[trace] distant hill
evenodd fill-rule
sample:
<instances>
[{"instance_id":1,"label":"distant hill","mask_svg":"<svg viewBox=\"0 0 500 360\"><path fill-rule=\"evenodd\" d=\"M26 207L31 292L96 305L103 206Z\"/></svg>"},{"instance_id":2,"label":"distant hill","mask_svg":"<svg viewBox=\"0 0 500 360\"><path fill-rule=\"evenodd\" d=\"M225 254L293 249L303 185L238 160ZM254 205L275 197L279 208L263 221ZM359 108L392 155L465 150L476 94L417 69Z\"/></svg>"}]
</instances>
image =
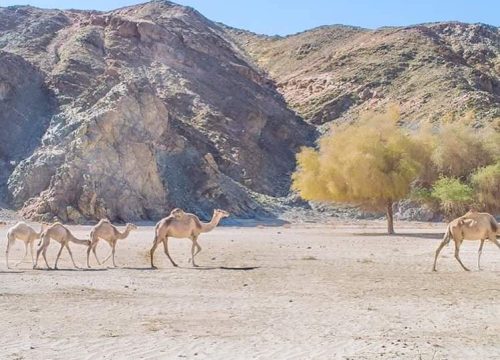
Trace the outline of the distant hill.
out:
<instances>
[{"instance_id":1,"label":"distant hill","mask_svg":"<svg viewBox=\"0 0 500 360\"><path fill-rule=\"evenodd\" d=\"M238 43L241 51L268 73L284 96L289 106L310 123L319 125L330 122L346 121L356 116L361 110L379 107L391 102L400 104L403 120L407 124L418 123L423 120L440 121L446 116L460 115L471 110L476 113L478 125L484 125L500 117L500 31L498 27L481 24L469 24L450 22L401 27L390 27L372 30L346 26L325 26L285 37L269 37L226 27L226 31L232 39Z\"/></svg>"}]
</instances>

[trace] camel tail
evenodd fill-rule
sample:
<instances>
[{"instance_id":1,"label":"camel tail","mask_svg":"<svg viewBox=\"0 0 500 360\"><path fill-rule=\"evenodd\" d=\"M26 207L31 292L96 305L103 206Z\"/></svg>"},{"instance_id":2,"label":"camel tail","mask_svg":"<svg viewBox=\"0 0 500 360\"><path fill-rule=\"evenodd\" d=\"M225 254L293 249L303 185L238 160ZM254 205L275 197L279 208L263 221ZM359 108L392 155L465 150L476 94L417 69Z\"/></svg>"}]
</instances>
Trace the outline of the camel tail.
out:
<instances>
[{"instance_id":1,"label":"camel tail","mask_svg":"<svg viewBox=\"0 0 500 360\"><path fill-rule=\"evenodd\" d=\"M158 222L155 226L155 232L154 243L156 243L158 236L158 232L159 224Z\"/></svg>"},{"instance_id":2,"label":"camel tail","mask_svg":"<svg viewBox=\"0 0 500 360\"><path fill-rule=\"evenodd\" d=\"M490 217L490 222L493 233L494 232L498 235L496 236L500 236L500 229L498 224L493 216Z\"/></svg>"},{"instance_id":3,"label":"camel tail","mask_svg":"<svg viewBox=\"0 0 500 360\"><path fill-rule=\"evenodd\" d=\"M92 229L90 233L90 240L91 242L94 238L95 236L95 229Z\"/></svg>"},{"instance_id":4,"label":"camel tail","mask_svg":"<svg viewBox=\"0 0 500 360\"><path fill-rule=\"evenodd\" d=\"M445 233L444 238L443 236L443 241L444 245L448 245L453 237L450 224L448 226Z\"/></svg>"},{"instance_id":5,"label":"camel tail","mask_svg":"<svg viewBox=\"0 0 500 360\"><path fill-rule=\"evenodd\" d=\"M37 247L40 247L41 243L42 245L43 240L46 235L46 231L44 229L41 234L38 242Z\"/></svg>"}]
</instances>

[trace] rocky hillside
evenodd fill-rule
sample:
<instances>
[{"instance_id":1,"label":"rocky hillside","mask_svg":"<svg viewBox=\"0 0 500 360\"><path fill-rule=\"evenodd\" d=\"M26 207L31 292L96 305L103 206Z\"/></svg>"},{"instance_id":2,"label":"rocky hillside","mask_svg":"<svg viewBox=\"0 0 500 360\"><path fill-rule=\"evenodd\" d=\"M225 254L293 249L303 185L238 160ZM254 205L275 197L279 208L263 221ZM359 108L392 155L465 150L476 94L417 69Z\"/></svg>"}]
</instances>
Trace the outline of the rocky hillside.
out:
<instances>
[{"instance_id":1,"label":"rocky hillside","mask_svg":"<svg viewBox=\"0 0 500 360\"><path fill-rule=\"evenodd\" d=\"M382 106L388 103L399 103L402 111L403 121L410 126L425 120L440 121L473 110L476 114L478 126L489 123L500 117L500 28L481 24L437 23L399 28L384 28L373 30L344 26L328 26L285 37L268 37L226 27L226 32L238 43L242 52L268 73L275 82L291 108L312 124L320 125L334 121L350 121L361 111Z\"/></svg>"},{"instance_id":2,"label":"rocky hillside","mask_svg":"<svg viewBox=\"0 0 500 360\"><path fill-rule=\"evenodd\" d=\"M314 141L314 129L291 111L273 85L242 56L220 27L193 10L165 1L156 1L106 13L83 11L43 10L25 6L0 8L0 185L0 194L26 217L37 219L58 219L76 222L104 217L114 220L158 219L177 205L206 216L216 207L222 207L239 216L251 216L263 211L261 200L267 196L284 196L289 190L289 176L294 167L294 155L300 146Z\"/></svg>"},{"instance_id":3,"label":"rocky hillside","mask_svg":"<svg viewBox=\"0 0 500 360\"><path fill-rule=\"evenodd\" d=\"M300 146L312 144L317 134L332 122L354 120L360 111L396 102L401 105L404 123L414 127L423 120L440 121L471 110L476 111L478 127L500 118L500 33L498 27L452 23L372 30L343 26L322 27L287 37L267 37L213 23L191 8L158 0L109 12L44 10L25 6L0 8L0 204L7 203L27 218L78 222L105 217L115 220L159 219L175 207L181 207L207 217L215 206L224 208L241 217L263 214L289 191L290 175L295 166L294 155Z\"/></svg>"}]
</instances>

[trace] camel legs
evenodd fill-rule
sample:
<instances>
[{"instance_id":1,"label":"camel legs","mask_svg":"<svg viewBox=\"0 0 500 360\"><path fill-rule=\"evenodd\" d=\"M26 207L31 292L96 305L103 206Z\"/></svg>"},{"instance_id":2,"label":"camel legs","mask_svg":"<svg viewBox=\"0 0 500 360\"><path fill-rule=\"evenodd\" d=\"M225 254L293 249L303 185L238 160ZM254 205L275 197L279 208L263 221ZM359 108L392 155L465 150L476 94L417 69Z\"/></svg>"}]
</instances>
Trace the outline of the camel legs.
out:
<instances>
[{"instance_id":1,"label":"camel legs","mask_svg":"<svg viewBox=\"0 0 500 360\"><path fill-rule=\"evenodd\" d=\"M22 263L25 259L27 255L28 251L28 243L26 242L24 243L25 247L25 251L23 256L21 260L15 265L16 267Z\"/></svg>"},{"instance_id":2,"label":"camel legs","mask_svg":"<svg viewBox=\"0 0 500 360\"><path fill-rule=\"evenodd\" d=\"M193 237L191 238L192 242L191 255L192 255L191 259L194 267L198 267L198 266L195 262L195 255L199 253L201 251L201 247L197 242L197 237Z\"/></svg>"},{"instance_id":3,"label":"camel legs","mask_svg":"<svg viewBox=\"0 0 500 360\"><path fill-rule=\"evenodd\" d=\"M494 233L491 237L490 235L490 241L492 241L500 250L500 244L496 238L495 234Z\"/></svg>"},{"instance_id":4,"label":"camel legs","mask_svg":"<svg viewBox=\"0 0 500 360\"><path fill-rule=\"evenodd\" d=\"M150 251L151 266L154 270L156 267L154 264L153 257L154 259L154 253L160 242L161 241L163 242L164 248L165 253L171 262L174 267L178 266L173 260L170 255L168 249L168 237L166 237L162 240L161 240L157 237L156 236L152 247Z\"/></svg>"},{"instance_id":5,"label":"camel legs","mask_svg":"<svg viewBox=\"0 0 500 360\"><path fill-rule=\"evenodd\" d=\"M15 238L9 234L7 236L6 259L6 262L7 268L10 268L9 263L9 253L10 247L14 244L15 240Z\"/></svg>"},{"instance_id":6,"label":"camel legs","mask_svg":"<svg viewBox=\"0 0 500 360\"><path fill-rule=\"evenodd\" d=\"M92 251L96 260L99 265L101 265L101 263L98 258L96 253L97 241L92 240L91 243L87 249L87 267L90 268L90 259L89 261L90 256L90 252Z\"/></svg>"},{"instance_id":7,"label":"camel legs","mask_svg":"<svg viewBox=\"0 0 500 360\"><path fill-rule=\"evenodd\" d=\"M150 251L150 254L151 268L156 268L156 266L154 266L153 257L154 257L154 253L156 249L159 244L158 238L156 236L152 247Z\"/></svg>"},{"instance_id":8,"label":"camel legs","mask_svg":"<svg viewBox=\"0 0 500 360\"><path fill-rule=\"evenodd\" d=\"M112 258L113 266L116 267L117 267L116 263L115 262L115 254L116 246L116 242L117 241L113 242L112 251Z\"/></svg>"},{"instance_id":9,"label":"camel legs","mask_svg":"<svg viewBox=\"0 0 500 360\"><path fill-rule=\"evenodd\" d=\"M38 247L36 256L35 263L33 266L34 270L37 267L38 261L40 254L42 254L46 265L48 269L52 269L51 268L48 263L46 256L46 252L48 247L50 243L50 239L43 239L43 240L42 244Z\"/></svg>"},{"instance_id":10,"label":"camel legs","mask_svg":"<svg viewBox=\"0 0 500 360\"><path fill-rule=\"evenodd\" d=\"M70 257L74 266L74 267L78 269L79 268L76 264L73 257L72 252L70 248L68 243L66 243L65 246L68 251L70 255Z\"/></svg>"},{"instance_id":11,"label":"camel legs","mask_svg":"<svg viewBox=\"0 0 500 360\"><path fill-rule=\"evenodd\" d=\"M446 233L444 238L437 249L435 255L434 263L433 267L433 271L437 271L436 267L437 261L439 254L443 248L443 247L449 243L450 239L448 235Z\"/></svg>"},{"instance_id":12,"label":"camel legs","mask_svg":"<svg viewBox=\"0 0 500 360\"><path fill-rule=\"evenodd\" d=\"M113 266L116 267L115 260L115 255L116 241L115 241L110 244L110 245L112 249L111 250L109 254L102 263L104 264L111 256L112 258Z\"/></svg>"},{"instance_id":13,"label":"camel legs","mask_svg":"<svg viewBox=\"0 0 500 360\"><path fill-rule=\"evenodd\" d=\"M34 265L34 241L31 241L30 244L30 252L32 261L32 265Z\"/></svg>"},{"instance_id":14,"label":"camel legs","mask_svg":"<svg viewBox=\"0 0 500 360\"><path fill-rule=\"evenodd\" d=\"M58 269L57 264L60 256L64 247L65 247L64 243L62 243L58 253L56 257L54 268L55 269L57 270Z\"/></svg>"},{"instance_id":15,"label":"camel legs","mask_svg":"<svg viewBox=\"0 0 500 360\"><path fill-rule=\"evenodd\" d=\"M486 240L482 239L480 241L480 246L478 250L478 270L481 270L480 265L480 260L482 252L483 246L485 241Z\"/></svg>"},{"instance_id":16,"label":"camel legs","mask_svg":"<svg viewBox=\"0 0 500 360\"><path fill-rule=\"evenodd\" d=\"M169 253L168 248L168 237L165 237L163 241L164 249L165 253L171 262L174 267L175 267L179 266L174 262Z\"/></svg>"},{"instance_id":17,"label":"camel legs","mask_svg":"<svg viewBox=\"0 0 500 360\"><path fill-rule=\"evenodd\" d=\"M469 271L470 270L466 267L464 265L461 260L459 256L459 252L462 241L463 240L455 240L455 257L459 263L465 271Z\"/></svg>"}]
</instances>

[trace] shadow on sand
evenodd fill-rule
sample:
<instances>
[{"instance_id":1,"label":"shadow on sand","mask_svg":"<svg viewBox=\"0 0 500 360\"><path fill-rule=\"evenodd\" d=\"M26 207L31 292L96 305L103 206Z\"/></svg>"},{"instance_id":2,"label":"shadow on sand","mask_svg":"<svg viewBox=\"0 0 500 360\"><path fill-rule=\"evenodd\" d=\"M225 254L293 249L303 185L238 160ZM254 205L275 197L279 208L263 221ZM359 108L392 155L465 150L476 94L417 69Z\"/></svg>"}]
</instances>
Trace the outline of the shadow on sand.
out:
<instances>
[{"instance_id":1,"label":"shadow on sand","mask_svg":"<svg viewBox=\"0 0 500 360\"><path fill-rule=\"evenodd\" d=\"M66 271L75 272L91 272L106 271L109 269L103 268L81 268L77 269L73 268L60 268L56 269L52 268L48 269L49 268L36 268L38 269L33 269L33 271L42 271L61 272L68 272Z\"/></svg>"},{"instance_id":2,"label":"shadow on sand","mask_svg":"<svg viewBox=\"0 0 500 360\"><path fill-rule=\"evenodd\" d=\"M116 268L119 269L133 270L142 271L148 271L167 270L167 269L171 270L175 269L190 270L219 270L242 271L249 271L261 268L259 266L245 267L237 267L215 266L207 266L191 267L187 267L179 266L177 267L156 268L146 267L126 267Z\"/></svg>"},{"instance_id":3,"label":"shadow on sand","mask_svg":"<svg viewBox=\"0 0 500 360\"><path fill-rule=\"evenodd\" d=\"M383 236L392 237L411 237L416 238L437 239L442 239L444 235L444 233L398 233L390 235L386 233L355 233L354 235L358 236L379 237Z\"/></svg>"},{"instance_id":4,"label":"shadow on sand","mask_svg":"<svg viewBox=\"0 0 500 360\"><path fill-rule=\"evenodd\" d=\"M260 266L246 267L236 267L216 266L212 266L214 267L208 266L201 266L197 267L182 267L182 269L193 270L221 270L242 271L247 271L254 270L260 268Z\"/></svg>"},{"instance_id":5,"label":"shadow on sand","mask_svg":"<svg viewBox=\"0 0 500 360\"><path fill-rule=\"evenodd\" d=\"M145 271L153 271L157 270L157 269L149 267L117 267L115 268L110 268L110 270L118 270L123 269L128 270Z\"/></svg>"}]
</instances>

